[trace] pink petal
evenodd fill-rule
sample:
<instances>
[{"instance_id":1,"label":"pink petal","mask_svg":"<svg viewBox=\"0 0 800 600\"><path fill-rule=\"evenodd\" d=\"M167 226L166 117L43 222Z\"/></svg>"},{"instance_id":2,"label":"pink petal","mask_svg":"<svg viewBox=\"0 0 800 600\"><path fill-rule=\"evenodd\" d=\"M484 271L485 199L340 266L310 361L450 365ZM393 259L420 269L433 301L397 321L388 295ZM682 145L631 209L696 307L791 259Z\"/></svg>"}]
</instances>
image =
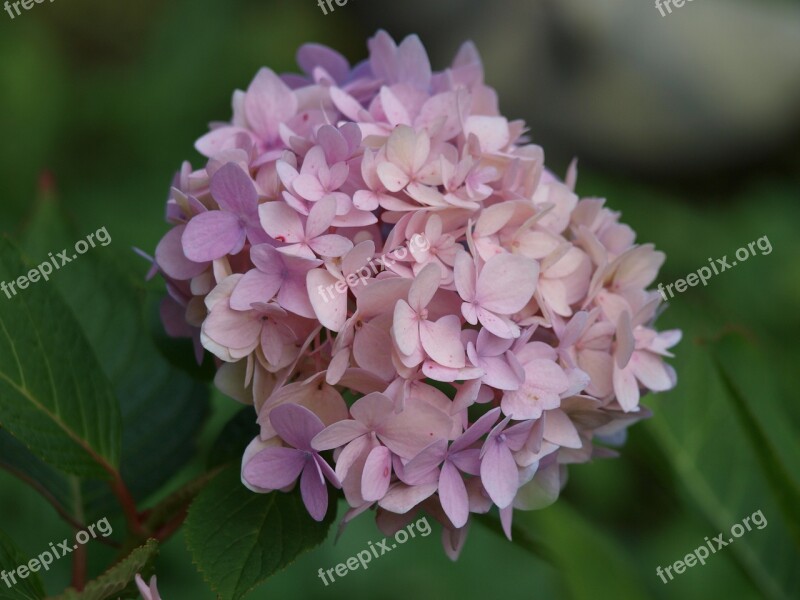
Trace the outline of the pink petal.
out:
<instances>
[{"instance_id":1,"label":"pink petal","mask_svg":"<svg viewBox=\"0 0 800 600\"><path fill-rule=\"evenodd\" d=\"M272 201L259 206L259 213L261 225L267 233L274 239L281 242L296 243L303 241L305 237L305 232L299 216L296 211L283 202L277 201Z\"/></svg>"},{"instance_id":2,"label":"pink petal","mask_svg":"<svg viewBox=\"0 0 800 600\"><path fill-rule=\"evenodd\" d=\"M377 170L377 174L381 182L386 189L391 192L398 192L404 188L410 181L409 177L395 164L388 162L383 162L378 165Z\"/></svg>"},{"instance_id":3,"label":"pink petal","mask_svg":"<svg viewBox=\"0 0 800 600\"><path fill-rule=\"evenodd\" d=\"M278 137L278 125L288 120L295 115L298 105L298 101L294 93L274 72L266 68L262 68L249 86L244 102L244 107L248 122L258 135L268 141L272 141Z\"/></svg>"},{"instance_id":4,"label":"pink petal","mask_svg":"<svg viewBox=\"0 0 800 600\"><path fill-rule=\"evenodd\" d=\"M350 410L352 416L370 429L374 430L380 427L392 413L394 408L394 402L384 394L375 392L368 394L355 402L352 406Z\"/></svg>"},{"instance_id":5,"label":"pink petal","mask_svg":"<svg viewBox=\"0 0 800 600\"><path fill-rule=\"evenodd\" d=\"M281 335L277 324L271 321L263 323L260 341L262 350L267 363L271 365L280 365L284 350L285 341Z\"/></svg>"},{"instance_id":6,"label":"pink petal","mask_svg":"<svg viewBox=\"0 0 800 600\"><path fill-rule=\"evenodd\" d=\"M365 463L362 478L362 495L365 501L378 501L384 497L388 489L391 478L391 453L388 448L382 446L378 446L371 451Z\"/></svg>"},{"instance_id":7,"label":"pink petal","mask_svg":"<svg viewBox=\"0 0 800 600\"><path fill-rule=\"evenodd\" d=\"M347 77L350 69L348 61L340 54L334 50L325 46L314 43L307 43L300 47L297 53L297 63L304 72L310 75L316 66L321 66L333 77L336 82L343 82Z\"/></svg>"},{"instance_id":8,"label":"pink petal","mask_svg":"<svg viewBox=\"0 0 800 600\"><path fill-rule=\"evenodd\" d=\"M308 174L300 174L293 182L293 188L296 193L303 198L310 201L315 202L321 199L325 195L326 191L319 181L315 176Z\"/></svg>"},{"instance_id":9,"label":"pink petal","mask_svg":"<svg viewBox=\"0 0 800 600\"><path fill-rule=\"evenodd\" d=\"M617 401L626 413L636 410L639 402L640 394L639 387L630 364L629 366L623 369L614 366L613 373L613 386Z\"/></svg>"},{"instance_id":10,"label":"pink petal","mask_svg":"<svg viewBox=\"0 0 800 600\"><path fill-rule=\"evenodd\" d=\"M634 353L631 361L631 367L635 376L644 386L653 391L665 391L671 389L674 384L666 365L658 355L644 351L639 351Z\"/></svg>"},{"instance_id":11,"label":"pink petal","mask_svg":"<svg viewBox=\"0 0 800 600\"><path fill-rule=\"evenodd\" d=\"M406 481L413 484L417 482L422 481L443 462L447 454L447 441L442 439L435 442L425 448L415 457L404 466L404 476Z\"/></svg>"},{"instance_id":12,"label":"pink petal","mask_svg":"<svg viewBox=\"0 0 800 600\"><path fill-rule=\"evenodd\" d=\"M497 421L502 410L498 407L491 410L481 417L471 426L453 443L450 449L451 454L458 453L469 447L490 431Z\"/></svg>"},{"instance_id":13,"label":"pink petal","mask_svg":"<svg viewBox=\"0 0 800 600\"><path fill-rule=\"evenodd\" d=\"M336 200L332 197L325 197L314 204L309 212L305 230L305 234L309 239L318 237L328 231L336 213Z\"/></svg>"},{"instance_id":14,"label":"pink petal","mask_svg":"<svg viewBox=\"0 0 800 600\"><path fill-rule=\"evenodd\" d=\"M432 442L438 439L447 439L453 426L453 421L449 416L426 401L416 396L409 396L405 402L405 409L398 414L394 414L379 428L378 437L392 452L405 459L412 459L423 449Z\"/></svg>"},{"instance_id":15,"label":"pink petal","mask_svg":"<svg viewBox=\"0 0 800 600\"><path fill-rule=\"evenodd\" d=\"M278 278L255 269L253 269L244 274L237 284L230 299L230 306L235 310L243 311L252 309L252 303L265 303L272 299L277 292L281 285L282 281Z\"/></svg>"},{"instance_id":16,"label":"pink petal","mask_svg":"<svg viewBox=\"0 0 800 600\"><path fill-rule=\"evenodd\" d=\"M511 452L506 445L492 438L487 441L486 451L481 462L481 480L492 501L500 508L504 508L512 503L519 485L518 469Z\"/></svg>"},{"instance_id":17,"label":"pink petal","mask_svg":"<svg viewBox=\"0 0 800 600\"><path fill-rule=\"evenodd\" d=\"M415 311L419 312L429 304L436 292L441 282L441 270L437 263L430 263L423 268L417 275L410 289L408 303Z\"/></svg>"},{"instance_id":18,"label":"pink petal","mask_svg":"<svg viewBox=\"0 0 800 600\"><path fill-rule=\"evenodd\" d=\"M386 494L379 502L379 506L392 513L401 514L406 514L435 493L438 486L438 482L434 482L413 486L409 486L400 482L393 484Z\"/></svg>"},{"instance_id":19,"label":"pink petal","mask_svg":"<svg viewBox=\"0 0 800 600\"><path fill-rule=\"evenodd\" d=\"M393 326L392 330L394 339L400 352L406 355L411 355L420 349L420 334L418 316L416 312L403 300L399 300L395 306Z\"/></svg>"},{"instance_id":20,"label":"pink petal","mask_svg":"<svg viewBox=\"0 0 800 600\"><path fill-rule=\"evenodd\" d=\"M297 404L287 403L273 409L269 415L270 422L277 433L286 443L298 449L311 451L311 440L324 429L324 425L316 415L308 409Z\"/></svg>"},{"instance_id":21,"label":"pink petal","mask_svg":"<svg viewBox=\"0 0 800 600\"><path fill-rule=\"evenodd\" d=\"M258 202L258 195L254 184L249 175L245 173L238 164L229 162L216 171L210 182L210 190L213 197L222 209L242 217L255 215Z\"/></svg>"},{"instance_id":22,"label":"pink petal","mask_svg":"<svg viewBox=\"0 0 800 600\"><path fill-rule=\"evenodd\" d=\"M371 323L364 323L362 327L356 334L353 346L353 355L358 365L368 371L387 381L393 378L396 372L391 359L391 353L386 350L392 346L392 340L388 331Z\"/></svg>"},{"instance_id":23,"label":"pink petal","mask_svg":"<svg viewBox=\"0 0 800 600\"><path fill-rule=\"evenodd\" d=\"M320 269L314 269L307 272L306 285L307 293L315 314L323 326L332 331L340 331L344 325L347 318L347 291L341 292L337 289L337 285L340 281L326 270Z\"/></svg>"},{"instance_id":24,"label":"pink petal","mask_svg":"<svg viewBox=\"0 0 800 600\"><path fill-rule=\"evenodd\" d=\"M375 253L375 243L371 240L366 240L358 244L344 256L341 267L342 273L346 276L355 273L368 263Z\"/></svg>"},{"instance_id":25,"label":"pink petal","mask_svg":"<svg viewBox=\"0 0 800 600\"><path fill-rule=\"evenodd\" d=\"M454 268L454 277L455 285L460 296L465 302L472 302L476 296L476 277L474 261L470 255L465 251L458 254L455 261Z\"/></svg>"},{"instance_id":26,"label":"pink petal","mask_svg":"<svg viewBox=\"0 0 800 600\"><path fill-rule=\"evenodd\" d=\"M186 258L182 243L182 238L186 225L179 225L168 232L159 243L156 249L155 256L156 263L169 277L179 280L188 280L200 274L208 267L207 263L194 262Z\"/></svg>"},{"instance_id":27,"label":"pink petal","mask_svg":"<svg viewBox=\"0 0 800 600\"><path fill-rule=\"evenodd\" d=\"M519 311L528 303L535 292L539 273L538 263L522 256L510 254L503 254L491 258L482 269L477 281L477 298L482 308L504 315L509 315Z\"/></svg>"},{"instance_id":28,"label":"pink petal","mask_svg":"<svg viewBox=\"0 0 800 600\"><path fill-rule=\"evenodd\" d=\"M243 476L249 484L264 489L281 489L293 483L300 474L307 461L307 456L305 452L290 448L278 447L271 447L263 450L254 456L244 467Z\"/></svg>"},{"instance_id":29,"label":"pink petal","mask_svg":"<svg viewBox=\"0 0 800 600\"><path fill-rule=\"evenodd\" d=\"M469 515L469 502L466 487L463 479L461 475L454 465L450 461L445 461L440 474L438 491L441 504L444 511L454 526L458 528L463 527L467 522Z\"/></svg>"},{"instance_id":30,"label":"pink petal","mask_svg":"<svg viewBox=\"0 0 800 600\"><path fill-rule=\"evenodd\" d=\"M337 234L321 235L313 239L309 243L310 248L317 254L324 257L340 257L348 253L353 247L353 243L349 239Z\"/></svg>"},{"instance_id":31,"label":"pink petal","mask_svg":"<svg viewBox=\"0 0 800 600\"><path fill-rule=\"evenodd\" d=\"M203 331L217 343L229 348L242 349L255 347L261 331L261 324L253 317L254 313L237 311L232 310L220 302L209 314L203 324Z\"/></svg>"},{"instance_id":32,"label":"pink petal","mask_svg":"<svg viewBox=\"0 0 800 600\"><path fill-rule=\"evenodd\" d=\"M575 426L567 415L561 410L549 410L544 413L544 424L543 437L547 440L562 447L573 448L581 448L583 444Z\"/></svg>"},{"instance_id":33,"label":"pink petal","mask_svg":"<svg viewBox=\"0 0 800 600\"><path fill-rule=\"evenodd\" d=\"M309 460L306 464L301 477L301 494L305 505L313 519L317 521L322 521L327 513L328 505L328 495L327 486L324 481L320 468L315 461Z\"/></svg>"},{"instance_id":34,"label":"pink petal","mask_svg":"<svg viewBox=\"0 0 800 600\"><path fill-rule=\"evenodd\" d=\"M330 450L344 446L359 437L364 435L370 431L359 421L349 419L334 423L326 428L312 439L311 445L315 450L320 451Z\"/></svg>"},{"instance_id":35,"label":"pink petal","mask_svg":"<svg viewBox=\"0 0 800 600\"><path fill-rule=\"evenodd\" d=\"M452 368L461 368L465 366L465 351L460 338L461 328L459 318L454 315L448 315L443 317L436 322L426 321L421 322L419 328L420 341L424 349L431 358L441 365Z\"/></svg>"},{"instance_id":36,"label":"pink petal","mask_svg":"<svg viewBox=\"0 0 800 600\"><path fill-rule=\"evenodd\" d=\"M619 317L616 330L616 335L617 345L615 354L616 364L618 368L624 368L630 360L635 348L635 340L631 326L630 315L627 311L623 311Z\"/></svg>"},{"instance_id":37,"label":"pink petal","mask_svg":"<svg viewBox=\"0 0 800 600\"><path fill-rule=\"evenodd\" d=\"M196 262L206 262L215 260L229 254L236 254L243 248L246 238L246 233L240 222L239 217L232 213L220 211L208 211L192 218L187 225L182 236L182 243L185 255L190 260Z\"/></svg>"}]
</instances>

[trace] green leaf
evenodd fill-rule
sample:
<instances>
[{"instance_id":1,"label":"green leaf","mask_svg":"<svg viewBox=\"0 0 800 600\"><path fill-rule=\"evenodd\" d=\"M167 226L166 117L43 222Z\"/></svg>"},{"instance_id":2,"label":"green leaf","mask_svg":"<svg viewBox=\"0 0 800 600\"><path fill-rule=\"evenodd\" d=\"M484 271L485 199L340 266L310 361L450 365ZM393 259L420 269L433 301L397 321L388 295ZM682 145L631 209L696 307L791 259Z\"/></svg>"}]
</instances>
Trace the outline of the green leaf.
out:
<instances>
[{"instance_id":1,"label":"green leaf","mask_svg":"<svg viewBox=\"0 0 800 600\"><path fill-rule=\"evenodd\" d=\"M119 464L121 424L119 411L114 393L72 313L53 287L40 280L10 298L0 297L3 307L0 316L0 423L42 460L66 472L81 476L103 478ZM31 270L24 264L18 251L7 238L0 239L0 281L11 282Z\"/></svg>"},{"instance_id":2,"label":"green leaf","mask_svg":"<svg viewBox=\"0 0 800 600\"><path fill-rule=\"evenodd\" d=\"M44 587L38 573L32 573L24 580L15 575L16 583L10 586L11 578L7 584L0 579L0 600L39 600L45 597ZM0 570L3 574L12 572L22 565L26 565L29 561L21 552L7 535L0 531Z\"/></svg>"},{"instance_id":3,"label":"green leaf","mask_svg":"<svg viewBox=\"0 0 800 600\"><path fill-rule=\"evenodd\" d=\"M150 539L142 546L134 550L124 559L115 565L98 578L88 583L83 591L78 592L71 588L61 595L52 600L111 600L141 598L134 581L134 577L138 573L146 576L152 569L152 565L158 553L158 542L154 539Z\"/></svg>"},{"instance_id":4,"label":"green leaf","mask_svg":"<svg viewBox=\"0 0 800 600\"><path fill-rule=\"evenodd\" d=\"M795 544L800 550L800 486L797 469L792 470L788 465L800 465L800 447L787 419L783 418L780 409L780 399L790 399L792 395L779 393L775 386L776 380L764 381L763 373L769 373L769 368L764 363L762 355L740 335L729 334L711 346L717 370L725 389L732 408L737 415L770 487L794 537ZM750 394L743 394L745 388ZM773 400L764 402L765 398Z\"/></svg>"},{"instance_id":5,"label":"green leaf","mask_svg":"<svg viewBox=\"0 0 800 600\"><path fill-rule=\"evenodd\" d=\"M165 483L193 457L196 451L195 439L208 413L209 389L174 367L160 354L149 334L148 318L144 308L147 304L147 293L142 280L142 273L127 274L123 266L127 257L141 266L147 264L127 250L112 263L115 251L113 232L108 232L112 241L106 248L99 244L84 255L53 274L50 284L58 288L72 309L100 360L100 366L113 384L119 401L123 422L121 474L137 501L143 500ZM58 205L50 199L45 199L40 205L26 235L26 247L30 255L38 258L72 245L90 232L72 233ZM35 464L35 458L22 452L0 455L0 464L16 471L29 472L33 466L38 482L64 503L68 503L61 493L65 483ZM81 486L83 512L88 520L113 513L118 509L114 498L105 485L89 481ZM0 434L0 449L4 445Z\"/></svg>"},{"instance_id":6,"label":"green leaf","mask_svg":"<svg viewBox=\"0 0 800 600\"><path fill-rule=\"evenodd\" d=\"M297 489L291 493L274 492L267 494L255 494L241 484L239 465L232 465L221 474L199 495L190 508L186 524L186 539L194 560L206 580L222 600L236 600L243 597L270 576L288 565L299 555L322 543L335 516L335 510L329 510L326 520L318 524L308 514Z\"/></svg>"},{"instance_id":7,"label":"green leaf","mask_svg":"<svg viewBox=\"0 0 800 600\"><path fill-rule=\"evenodd\" d=\"M599 597L608 598L623 598L627 600L646 600L652 596L631 567L631 559L626 556L626 551L609 536L594 526L562 500L544 510L516 513L515 520L521 529L535 532L546 546L548 554L563 576L562 582L567 591L567 596L574 600L595 600Z\"/></svg>"},{"instance_id":8,"label":"green leaf","mask_svg":"<svg viewBox=\"0 0 800 600\"><path fill-rule=\"evenodd\" d=\"M720 376L710 348L696 340L712 338L714 318L686 303L676 303L669 311L670 321L682 324L688 340L676 348L676 359L671 359L679 375L676 390L647 399L656 415L644 425L658 443L682 486L682 493L709 523L708 530L697 534L713 536L722 531L728 538L732 526L760 509L768 522L767 528L751 530L725 549L725 558L735 561L762 598L793 599L800 591L800 581L795 575L800 556L789 533L790 527L765 473L763 459L753 446L753 428L759 428L760 416L754 421L744 418L732 403L728 388ZM763 394L757 397L759 410L765 414L780 410L778 400ZM740 373L750 372L750 376L763 380L766 374L738 360L734 368ZM667 564L675 558L665 555L660 563ZM698 540L686 539L686 547L691 548Z\"/></svg>"}]
</instances>

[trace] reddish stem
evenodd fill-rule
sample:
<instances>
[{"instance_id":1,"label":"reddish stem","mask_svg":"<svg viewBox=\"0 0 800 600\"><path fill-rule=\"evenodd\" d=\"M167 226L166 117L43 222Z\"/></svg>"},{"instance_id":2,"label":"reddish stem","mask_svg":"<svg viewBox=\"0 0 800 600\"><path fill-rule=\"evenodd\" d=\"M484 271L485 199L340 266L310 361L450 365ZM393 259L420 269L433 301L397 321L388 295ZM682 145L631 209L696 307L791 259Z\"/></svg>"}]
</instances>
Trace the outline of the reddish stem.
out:
<instances>
[{"instance_id":1,"label":"reddish stem","mask_svg":"<svg viewBox=\"0 0 800 600\"><path fill-rule=\"evenodd\" d=\"M78 593L84 589L86 581L87 559L87 547L83 544L79 544L73 553L72 562L72 580L71 585Z\"/></svg>"}]
</instances>

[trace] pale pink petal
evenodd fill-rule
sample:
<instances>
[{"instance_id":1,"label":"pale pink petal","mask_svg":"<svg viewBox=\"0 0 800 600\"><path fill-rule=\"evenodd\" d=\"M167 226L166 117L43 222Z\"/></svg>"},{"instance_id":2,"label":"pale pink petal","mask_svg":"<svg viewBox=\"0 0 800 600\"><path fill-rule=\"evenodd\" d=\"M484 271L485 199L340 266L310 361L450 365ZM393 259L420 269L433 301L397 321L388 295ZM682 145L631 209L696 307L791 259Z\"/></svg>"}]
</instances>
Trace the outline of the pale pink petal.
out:
<instances>
[{"instance_id":1,"label":"pale pink petal","mask_svg":"<svg viewBox=\"0 0 800 600\"><path fill-rule=\"evenodd\" d=\"M307 293L315 314L323 326L332 331L340 331L347 318L347 292L340 292L336 285L341 282L326 270L320 269L313 269L307 272L306 285Z\"/></svg>"},{"instance_id":2,"label":"pale pink petal","mask_svg":"<svg viewBox=\"0 0 800 600\"><path fill-rule=\"evenodd\" d=\"M373 449L370 453L365 463L362 478L362 495L365 501L371 502L378 501L384 497L389 487L391 476L391 453L387 447L380 446Z\"/></svg>"},{"instance_id":3,"label":"pale pink petal","mask_svg":"<svg viewBox=\"0 0 800 600\"><path fill-rule=\"evenodd\" d=\"M625 412L630 412L636 410L639 402L640 394L639 387L632 369L630 365L622 370L614 365L613 374L613 385L617 400Z\"/></svg>"},{"instance_id":4,"label":"pale pink petal","mask_svg":"<svg viewBox=\"0 0 800 600\"><path fill-rule=\"evenodd\" d=\"M419 312L429 304L436 292L441 282L441 268L435 263L430 263L423 268L417 275L410 289L408 303L415 311Z\"/></svg>"},{"instance_id":5,"label":"pale pink petal","mask_svg":"<svg viewBox=\"0 0 800 600\"><path fill-rule=\"evenodd\" d=\"M392 485L387 493L379 502L379 506L390 512L398 514L406 514L435 493L438 487L438 482L434 482L412 486L399 482Z\"/></svg>"},{"instance_id":6,"label":"pale pink petal","mask_svg":"<svg viewBox=\"0 0 800 600\"><path fill-rule=\"evenodd\" d=\"M573 448L581 448L583 444L575 426L567 415L561 410L548 410L544 414L544 421L543 438L562 447Z\"/></svg>"},{"instance_id":7,"label":"pale pink petal","mask_svg":"<svg viewBox=\"0 0 800 600\"><path fill-rule=\"evenodd\" d=\"M475 266L472 257L466 252L461 252L456 257L454 268L454 279L457 290L461 298L466 302L472 302L476 296L476 277ZM469 322L474 324L477 320Z\"/></svg>"},{"instance_id":8,"label":"pale pink petal","mask_svg":"<svg viewBox=\"0 0 800 600\"><path fill-rule=\"evenodd\" d=\"M421 322L419 328L420 341L427 354L438 363L444 366L457 369L465 366L465 350L460 338L461 327L459 318L454 315L448 315L443 317L436 322L426 321Z\"/></svg>"},{"instance_id":9,"label":"pale pink petal","mask_svg":"<svg viewBox=\"0 0 800 600\"><path fill-rule=\"evenodd\" d=\"M539 273L538 263L522 256L510 254L503 254L491 258L482 269L478 278L477 287L477 300L483 308L504 315L509 315L519 311L528 303L535 292Z\"/></svg>"},{"instance_id":10,"label":"pale pink petal","mask_svg":"<svg viewBox=\"0 0 800 600\"><path fill-rule=\"evenodd\" d=\"M279 124L287 121L296 114L298 101L294 92L270 69L262 68L249 86L244 102L244 107L249 124L258 135L269 141L277 138Z\"/></svg>"},{"instance_id":11,"label":"pale pink petal","mask_svg":"<svg viewBox=\"0 0 800 600\"><path fill-rule=\"evenodd\" d=\"M380 427L392 413L394 408L394 402L382 393L370 393L356 401L352 406L350 410L352 416L370 429L374 430Z\"/></svg>"},{"instance_id":12,"label":"pale pink petal","mask_svg":"<svg viewBox=\"0 0 800 600\"><path fill-rule=\"evenodd\" d=\"M308 409L297 404L289 403L277 407L271 411L269 416L271 424L280 437L288 444L298 449L311 450L311 440L323 430L324 426L317 416Z\"/></svg>"},{"instance_id":13,"label":"pale pink petal","mask_svg":"<svg viewBox=\"0 0 800 600\"><path fill-rule=\"evenodd\" d=\"M511 452L506 445L493 438L487 441L486 450L482 458L480 471L481 475L481 480L487 492L492 500L498 507L503 508L511 504L518 488L519 482L518 469Z\"/></svg>"},{"instance_id":14,"label":"pale pink petal","mask_svg":"<svg viewBox=\"0 0 800 600\"><path fill-rule=\"evenodd\" d=\"M366 434L369 430L361 422L354 420L345 420L332 424L316 435L312 440L311 444L314 449L318 451L330 450L344 446L359 437Z\"/></svg>"},{"instance_id":15,"label":"pale pink petal","mask_svg":"<svg viewBox=\"0 0 800 600\"><path fill-rule=\"evenodd\" d=\"M274 239L280 242L295 243L303 241L305 237L304 229L299 216L296 211L283 202L277 201L262 203L259 207L260 222L265 231Z\"/></svg>"},{"instance_id":16,"label":"pale pink petal","mask_svg":"<svg viewBox=\"0 0 800 600\"><path fill-rule=\"evenodd\" d=\"M322 521L327 513L328 505L328 495L327 486L324 481L319 465L314 460L308 460L301 476L301 493L305 506L314 520L318 521Z\"/></svg>"},{"instance_id":17,"label":"pale pink petal","mask_svg":"<svg viewBox=\"0 0 800 600\"><path fill-rule=\"evenodd\" d=\"M203 272L208 267L207 263L194 262L186 258L182 243L182 238L186 225L179 225L168 232L159 243L156 249L155 256L156 263L169 277L179 280L189 280Z\"/></svg>"},{"instance_id":18,"label":"pale pink petal","mask_svg":"<svg viewBox=\"0 0 800 600\"><path fill-rule=\"evenodd\" d=\"M461 475L454 465L448 461L445 461L440 474L438 491L441 504L444 511L455 527L459 528L464 526L468 520L469 512L469 501L465 484Z\"/></svg>"},{"instance_id":19,"label":"pale pink petal","mask_svg":"<svg viewBox=\"0 0 800 600\"><path fill-rule=\"evenodd\" d=\"M310 241L309 245L314 252L319 255L325 257L341 257L350 251L353 247L352 241L338 234L320 235Z\"/></svg>"},{"instance_id":20,"label":"pale pink petal","mask_svg":"<svg viewBox=\"0 0 800 600\"><path fill-rule=\"evenodd\" d=\"M377 174L381 182L386 189L391 192L398 192L404 188L410 181L408 175L402 171L399 167L392 163L388 162L383 162L378 165L377 170Z\"/></svg>"},{"instance_id":21,"label":"pale pink petal","mask_svg":"<svg viewBox=\"0 0 800 600\"><path fill-rule=\"evenodd\" d=\"M318 201L325 195L326 191L319 181L315 176L308 174L301 174L296 178L295 178L292 185L295 192L304 199L314 202Z\"/></svg>"},{"instance_id":22,"label":"pale pink petal","mask_svg":"<svg viewBox=\"0 0 800 600\"><path fill-rule=\"evenodd\" d=\"M254 183L248 174L244 172L238 164L230 162L221 167L212 177L210 183L210 192L222 210L236 214L242 217L255 215L258 201L258 195Z\"/></svg>"},{"instance_id":23,"label":"pale pink petal","mask_svg":"<svg viewBox=\"0 0 800 600\"><path fill-rule=\"evenodd\" d=\"M295 482L306 464L307 456L305 452L290 448L278 447L271 447L263 450L254 456L244 467L243 476L249 484L262 489L281 489Z\"/></svg>"},{"instance_id":24,"label":"pale pink petal","mask_svg":"<svg viewBox=\"0 0 800 600\"><path fill-rule=\"evenodd\" d=\"M665 391L671 389L674 384L666 365L658 355L644 351L638 351L633 354L630 365L634 375L644 386L653 391Z\"/></svg>"},{"instance_id":25,"label":"pale pink petal","mask_svg":"<svg viewBox=\"0 0 800 600\"><path fill-rule=\"evenodd\" d=\"M253 303L265 303L272 299L280 287L282 283L280 279L270 274L264 273L260 270L252 269L246 273L238 282L230 299L230 304L231 308L241 311L250 310Z\"/></svg>"},{"instance_id":26,"label":"pale pink petal","mask_svg":"<svg viewBox=\"0 0 800 600\"><path fill-rule=\"evenodd\" d=\"M415 457L404 466L404 479L409 483L414 484L423 480L442 463L447 454L447 440L438 440L424 449Z\"/></svg>"},{"instance_id":27,"label":"pale pink petal","mask_svg":"<svg viewBox=\"0 0 800 600\"><path fill-rule=\"evenodd\" d=\"M240 222L239 217L233 213L220 211L209 211L195 216L190 220L182 234L182 243L185 255L189 260L200 263L215 260L229 254L236 254L243 248L246 238L245 230Z\"/></svg>"},{"instance_id":28,"label":"pale pink petal","mask_svg":"<svg viewBox=\"0 0 800 600\"><path fill-rule=\"evenodd\" d=\"M393 326L392 330L394 339L400 352L406 355L411 355L420 349L420 336L418 316L416 312L403 300L399 300L395 306Z\"/></svg>"},{"instance_id":29,"label":"pale pink petal","mask_svg":"<svg viewBox=\"0 0 800 600\"><path fill-rule=\"evenodd\" d=\"M326 197L314 203L309 213L305 230L307 238L315 238L327 232L336 214L336 200L332 197Z\"/></svg>"}]
</instances>

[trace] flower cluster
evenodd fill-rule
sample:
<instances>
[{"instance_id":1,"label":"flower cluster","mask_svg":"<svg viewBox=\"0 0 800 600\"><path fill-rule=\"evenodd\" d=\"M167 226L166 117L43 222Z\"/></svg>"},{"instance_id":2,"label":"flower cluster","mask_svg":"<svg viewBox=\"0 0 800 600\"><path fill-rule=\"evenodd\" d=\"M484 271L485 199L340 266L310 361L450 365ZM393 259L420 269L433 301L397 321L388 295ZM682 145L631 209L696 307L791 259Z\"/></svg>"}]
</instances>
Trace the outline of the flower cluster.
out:
<instances>
[{"instance_id":1,"label":"flower cluster","mask_svg":"<svg viewBox=\"0 0 800 600\"><path fill-rule=\"evenodd\" d=\"M555 501L565 481L566 465L615 454L609 447L622 441L627 427L647 414L639 403L642 392L668 390L677 383L673 369L663 361L681 333L653 329L661 295L648 289L665 257L650 245L636 245L634 232L598 199L576 196L574 165L562 182L544 167L543 149L526 141L524 124L501 116L495 92L485 85L480 59L473 45L465 43L449 69L433 73L421 41L413 35L398 45L383 31L369 41L370 58L352 68L340 54L319 45L304 45L297 55L303 75L281 75L262 68L246 91L234 92L232 121L215 124L195 145L208 162L198 171L186 163L176 177L167 204L167 219L173 226L157 247L155 261L170 290L161 314L170 335L194 337L199 359L205 349L217 358L216 384L223 392L255 408L261 432L243 456L242 481L256 492L291 489L298 480L310 516L320 521L329 509L328 484L341 489L351 509L344 520L375 507L379 525L389 535L425 510L443 524L445 549L452 558L461 550L471 513L486 513L496 504L508 535L514 509L537 509Z\"/></svg>"}]
</instances>

